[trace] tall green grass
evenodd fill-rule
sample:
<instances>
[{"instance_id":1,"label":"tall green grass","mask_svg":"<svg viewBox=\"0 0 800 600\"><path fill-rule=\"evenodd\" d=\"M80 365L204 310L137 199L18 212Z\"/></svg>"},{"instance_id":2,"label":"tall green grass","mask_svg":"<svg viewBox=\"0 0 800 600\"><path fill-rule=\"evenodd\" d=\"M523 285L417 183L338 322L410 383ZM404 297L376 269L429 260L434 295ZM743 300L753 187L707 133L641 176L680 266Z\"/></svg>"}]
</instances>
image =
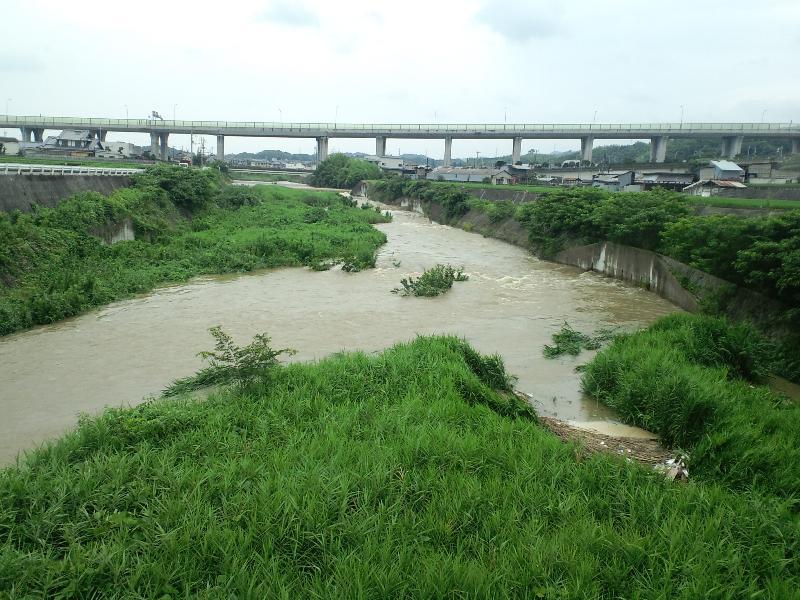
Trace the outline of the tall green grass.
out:
<instances>
[{"instance_id":1,"label":"tall green grass","mask_svg":"<svg viewBox=\"0 0 800 600\"><path fill-rule=\"evenodd\" d=\"M454 338L421 338L371 357L358 353L273 370L261 384L219 391L203 402L187 398L106 411L22 464L0 472L0 593L13 597L356 598L360 597L469 598L621 598L792 597L800 586L800 529L784 506L770 498L732 493L716 485L675 485L643 467L607 456L585 458L538 426L528 406L492 389L502 368Z\"/></svg>"},{"instance_id":2,"label":"tall green grass","mask_svg":"<svg viewBox=\"0 0 800 600\"><path fill-rule=\"evenodd\" d=\"M165 283L184 281L197 275L251 271L255 269L282 266L321 266L342 262L349 271L373 267L377 250L387 237L371 225L391 220L378 212L358 210L336 194L301 191L263 186L250 189L214 186L205 181L184 181L186 170L175 169L144 180L137 187L119 191L106 198L98 194L83 194L59 204L55 209L41 209L30 215L0 213L0 336L34 325L54 322L108 302L150 290ZM108 246L97 232L126 218L131 218L138 239ZM189 206L197 207L189 214Z\"/></svg>"},{"instance_id":3,"label":"tall green grass","mask_svg":"<svg viewBox=\"0 0 800 600\"><path fill-rule=\"evenodd\" d=\"M608 348L600 352L584 371L583 386L588 393L616 410L624 420L656 432L666 444L689 450L691 476L740 490L755 489L787 500L800 509L800 406L775 395L766 387L755 385L766 372L768 351L752 328L742 324L732 325L721 319L695 315L677 314L665 317L646 330L634 334L618 336Z\"/></svg>"}]
</instances>

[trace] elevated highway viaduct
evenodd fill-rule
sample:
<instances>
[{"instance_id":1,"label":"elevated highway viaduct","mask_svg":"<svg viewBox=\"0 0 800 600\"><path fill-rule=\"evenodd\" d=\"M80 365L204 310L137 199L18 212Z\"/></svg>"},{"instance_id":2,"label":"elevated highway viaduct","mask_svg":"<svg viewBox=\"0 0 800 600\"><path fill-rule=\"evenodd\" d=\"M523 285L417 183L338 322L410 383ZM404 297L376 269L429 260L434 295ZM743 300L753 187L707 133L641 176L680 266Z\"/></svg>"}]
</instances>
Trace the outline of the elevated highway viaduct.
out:
<instances>
[{"instance_id":1,"label":"elevated highway viaduct","mask_svg":"<svg viewBox=\"0 0 800 600\"><path fill-rule=\"evenodd\" d=\"M583 160L591 161L594 141L602 139L649 139L651 146L650 158L653 163L664 163L668 140L676 138L719 138L722 156L732 158L740 153L744 138L791 138L793 154L800 151L800 125L792 123L664 123L572 124L383 124L203 121L31 116L0 115L0 128L20 128L23 141L42 140L45 130L76 129L93 131L99 139L105 139L107 132L138 132L150 134L152 154L166 160L169 134L215 135L217 139L217 156L224 159L225 136L296 138L316 138L319 160L327 158L329 138L375 138L377 156L386 156L386 139L442 139L444 143L444 165L451 165L453 139L511 139L513 162L519 162L523 139L580 139Z\"/></svg>"}]
</instances>

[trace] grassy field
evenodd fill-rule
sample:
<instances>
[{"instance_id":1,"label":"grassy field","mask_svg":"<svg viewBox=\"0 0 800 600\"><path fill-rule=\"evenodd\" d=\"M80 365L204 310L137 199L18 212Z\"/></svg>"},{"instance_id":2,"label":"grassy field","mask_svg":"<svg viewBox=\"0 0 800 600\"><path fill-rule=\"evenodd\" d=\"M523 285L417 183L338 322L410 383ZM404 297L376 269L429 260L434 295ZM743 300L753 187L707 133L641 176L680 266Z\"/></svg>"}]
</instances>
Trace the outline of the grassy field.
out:
<instances>
[{"instance_id":1,"label":"grassy field","mask_svg":"<svg viewBox=\"0 0 800 600\"><path fill-rule=\"evenodd\" d=\"M5 155L0 157L0 163L9 163L28 164L35 165L42 164L62 166L83 166L101 168L144 168L153 163L145 163L133 161L100 160L89 158L83 159L77 158L53 157L41 158L14 156L9 156Z\"/></svg>"},{"instance_id":2,"label":"grassy field","mask_svg":"<svg viewBox=\"0 0 800 600\"><path fill-rule=\"evenodd\" d=\"M420 338L377 355L341 354L317 363L274 369L264 382L214 392L205 402L186 398L106 411L19 466L0 471L0 592L12 597L387 598L791 598L800 590L800 528L782 503L754 494L737 494L710 483L671 484L649 469L606 455L585 457L541 428L526 407L491 388L506 387L496 361L479 356L463 342L452 338Z\"/></svg>"},{"instance_id":3,"label":"grassy field","mask_svg":"<svg viewBox=\"0 0 800 600\"><path fill-rule=\"evenodd\" d=\"M713 206L737 208L757 208L780 209L790 210L795 209L800 209L800 200L775 200L757 199L735 198L713 197L705 197L687 196L688 201L693 205L704 206Z\"/></svg>"},{"instance_id":4,"label":"grassy field","mask_svg":"<svg viewBox=\"0 0 800 600\"><path fill-rule=\"evenodd\" d=\"M220 190L207 182L217 176L212 172L161 167L156 181L113 193L108 199L94 193L80 195L51 209L42 209L32 214L19 216L0 214L0 309L0 336L34 325L53 322L103 304L149 290L166 283L183 281L201 274L244 272L267 267L304 265L320 269L339 261L350 271L373 266L375 253L386 237L371 225L389 218L373 210L356 209L335 193L300 191L270 186L252 188L228 187ZM126 217L132 219L138 240L107 245L96 234L109 222L118 222ZM186 218L187 210L194 210L192 218Z\"/></svg>"},{"instance_id":5,"label":"grassy field","mask_svg":"<svg viewBox=\"0 0 800 600\"><path fill-rule=\"evenodd\" d=\"M754 490L784 499L800 512L800 405L777 396L765 386L758 385L769 372L769 349L746 324L731 324L721 319L697 315L677 314L663 318L645 331L619 337L587 366L583 376L584 389L595 398L615 409L624 421L655 431L668 446L677 446L689 451L691 476L744 491Z\"/></svg>"}]
</instances>

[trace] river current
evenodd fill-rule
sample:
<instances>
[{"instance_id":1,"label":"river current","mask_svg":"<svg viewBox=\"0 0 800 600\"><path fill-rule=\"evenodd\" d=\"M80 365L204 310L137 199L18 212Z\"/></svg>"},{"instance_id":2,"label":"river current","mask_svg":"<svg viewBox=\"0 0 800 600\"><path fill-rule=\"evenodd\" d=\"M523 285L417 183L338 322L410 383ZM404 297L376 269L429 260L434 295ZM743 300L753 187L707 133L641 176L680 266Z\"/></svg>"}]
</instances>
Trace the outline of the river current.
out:
<instances>
[{"instance_id":1,"label":"river current","mask_svg":"<svg viewBox=\"0 0 800 600\"><path fill-rule=\"evenodd\" d=\"M316 360L335 352L360 349L371 353L420 334L448 333L466 337L480 352L502 354L508 371L518 377L517 388L530 395L539 413L579 422L605 423L617 433L632 433L632 428L616 427L610 410L583 396L575 366L592 358L590 353L548 361L541 350L564 322L586 333L602 327L638 328L678 309L665 300L645 290L593 273L536 259L526 251L500 241L437 224L414 212L394 210L394 222L376 226L387 234L388 243L380 249L376 268L356 273L286 268L239 275L201 278L113 304L69 320L0 338L0 463L10 463L20 450L30 449L76 425L78 413L95 413L107 406L133 405L159 392L174 379L194 373L203 363L196 353L214 347L207 330L219 324L240 343L247 343L255 333L267 332L277 347L292 347L299 351L291 360ZM463 266L470 281L455 284L450 292L437 298L406 298L390 292L402 278L438 263Z\"/></svg>"}]
</instances>

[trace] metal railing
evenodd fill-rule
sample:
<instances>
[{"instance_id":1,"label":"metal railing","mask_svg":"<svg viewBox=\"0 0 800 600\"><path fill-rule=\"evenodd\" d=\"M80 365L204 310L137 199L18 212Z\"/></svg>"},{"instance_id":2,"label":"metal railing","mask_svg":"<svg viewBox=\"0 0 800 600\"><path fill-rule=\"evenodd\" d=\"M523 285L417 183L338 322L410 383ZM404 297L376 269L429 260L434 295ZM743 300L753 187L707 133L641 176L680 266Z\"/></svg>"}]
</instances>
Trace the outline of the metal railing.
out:
<instances>
[{"instance_id":1,"label":"metal railing","mask_svg":"<svg viewBox=\"0 0 800 600\"><path fill-rule=\"evenodd\" d=\"M97 167L75 166L40 165L5 163L0 163L0 174L9 175L82 175L105 176L127 176L143 172L143 169L129 168L105 168Z\"/></svg>"}]
</instances>

